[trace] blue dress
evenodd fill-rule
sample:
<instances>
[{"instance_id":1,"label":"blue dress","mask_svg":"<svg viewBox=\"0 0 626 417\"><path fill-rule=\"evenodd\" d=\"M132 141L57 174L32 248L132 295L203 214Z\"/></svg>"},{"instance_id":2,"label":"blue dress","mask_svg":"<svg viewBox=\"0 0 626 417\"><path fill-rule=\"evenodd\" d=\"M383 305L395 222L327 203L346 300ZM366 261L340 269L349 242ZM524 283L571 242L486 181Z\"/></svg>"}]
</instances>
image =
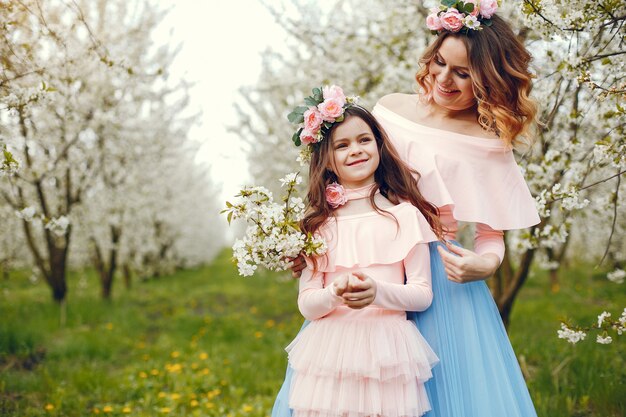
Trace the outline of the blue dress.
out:
<instances>
[{"instance_id":1,"label":"blue dress","mask_svg":"<svg viewBox=\"0 0 626 417\"><path fill-rule=\"evenodd\" d=\"M410 319L414 320L423 335L440 359L440 363L432 369L433 378L425 383L432 408L424 417L533 417L537 416L516 357L510 343L495 303L485 282L481 281L462 284L455 283L447 279L437 247L442 243L434 242L429 244L434 298L431 306L426 311L418 313L411 312L407 313ZM289 390L293 371L288 367L285 380L279 392L272 411L272 417L291 417L292 413L288 406ZM303 328L309 323L305 321Z\"/></svg>"}]
</instances>

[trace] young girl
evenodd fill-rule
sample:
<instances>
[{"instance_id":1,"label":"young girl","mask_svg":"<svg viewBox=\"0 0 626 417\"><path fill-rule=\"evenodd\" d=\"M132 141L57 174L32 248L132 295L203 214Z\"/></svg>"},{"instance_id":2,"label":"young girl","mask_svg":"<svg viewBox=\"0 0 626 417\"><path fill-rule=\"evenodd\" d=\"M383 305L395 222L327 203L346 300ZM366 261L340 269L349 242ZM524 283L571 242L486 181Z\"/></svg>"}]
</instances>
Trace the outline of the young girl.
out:
<instances>
[{"instance_id":1,"label":"young girl","mask_svg":"<svg viewBox=\"0 0 626 417\"><path fill-rule=\"evenodd\" d=\"M436 241L442 232L435 207L424 200L418 190L412 172L401 160L380 126L368 111L355 105L346 107L343 121L333 123L324 133L321 141L312 144L307 213L301 224L304 233L317 233L325 238L329 251L323 256L308 260L300 280L298 306L304 317L311 321L286 349L293 372L288 403L295 416L420 416L431 409L423 383L432 376L431 369L438 359L412 321L408 320L405 311L422 311L428 308L432 300L428 242Z\"/></svg>"}]
</instances>

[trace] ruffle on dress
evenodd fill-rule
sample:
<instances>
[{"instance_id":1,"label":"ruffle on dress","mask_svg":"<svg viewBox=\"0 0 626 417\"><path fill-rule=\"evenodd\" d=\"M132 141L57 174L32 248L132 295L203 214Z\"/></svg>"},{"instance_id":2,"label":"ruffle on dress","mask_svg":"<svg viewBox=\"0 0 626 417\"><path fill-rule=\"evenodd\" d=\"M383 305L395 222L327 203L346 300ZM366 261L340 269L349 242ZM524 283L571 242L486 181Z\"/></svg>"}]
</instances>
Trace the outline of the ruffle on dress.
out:
<instances>
[{"instance_id":1,"label":"ruffle on dress","mask_svg":"<svg viewBox=\"0 0 626 417\"><path fill-rule=\"evenodd\" d=\"M327 256L322 256L318 259L317 270L321 272L335 272L337 268L363 268L377 264L392 264L403 260L416 244L433 242L438 240L427 221L419 210L409 202L404 202L385 210L394 216L387 214L381 215L374 211L361 214L348 215L331 218L321 227L318 233L325 241L328 247ZM308 266L312 268L312 263L307 259Z\"/></svg>"},{"instance_id":2,"label":"ruffle on dress","mask_svg":"<svg viewBox=\"0 0 626 417\"><path fill-rule=\"evenodd\" d=\"M439 360L411 321L407 320L403 312L392 312L381 310L368 312L367 316L360 320L337 317L315 321L305 328L287 348L290 366L294 369L289 406L295 411L294 416L346 416L359 417L379 415L389 417L420 416L430 409L423 382L432 377L431 369ZM324 341L324 346L320 346L320 341Z\"/></svg>"},{"instance_id":3,"label":"ruffle on dress","mask_svg":"<svg viewBox=\"0 0 626 417\"><path fill-rule=\"evenodd\" d=\"M419 188L426 199L438 207L450 205L455 219L459 221L484 223L497 230L507 230L527 228L540 222L534 200L510 149L502 142L498 140L476 137L424 126L409 120L393 112L380 104L376 104L373 113L385 130L400 154L401 158L420 173Z\"/></svg>"}]
</instances>

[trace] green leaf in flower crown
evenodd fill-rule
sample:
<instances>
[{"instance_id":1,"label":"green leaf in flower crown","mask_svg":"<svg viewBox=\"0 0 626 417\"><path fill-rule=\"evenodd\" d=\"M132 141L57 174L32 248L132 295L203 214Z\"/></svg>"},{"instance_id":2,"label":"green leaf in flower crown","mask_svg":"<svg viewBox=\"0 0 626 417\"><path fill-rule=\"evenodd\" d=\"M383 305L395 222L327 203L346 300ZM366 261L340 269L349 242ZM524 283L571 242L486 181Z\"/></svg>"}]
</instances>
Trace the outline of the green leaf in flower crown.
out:
<instances>
[{"instance_id":1,"label":"green leaf in flower crown","mask_svg":"<svg viewBox=\"0 0 626 417\"><path fill-rule=\"evenodd\" d=\"M323 102L323 93L321 88L314 88L313 91L313 99L317 101L317 103L319 103Z\"/></svg>"},{"instance_id":2,"label":"green leaf in flower crown","mask_svg":"<svg viewBox=\"0 0 626 417\"><path fill-rule=\"evenodd\" d=\"M292 141L294 142L295 146L300 146L301 144L300 135L303 129L301 128L296 131L292 137Z\"/></svg>"},{"instance_id":3,"label":"green leaf in flower crown","mask_svg":"<svg viewBox=\"0 0 626 417\"><path fill-rule=\"evenodd\" d=\"M335 122L342 122L344 119L344 115L342 115L338 117L335 120Z\"/></svg>"},{"instance_id":4,"label":"green leaf in flower crown","mask_svg":"<svg viewBox=\"0 0 626 417\"><path fill-rule=\"evenodd\" d=\"M442 0L441 3L443 5L449 8L449 7L453 7L457 2L457 0Z\"/></svg>"},{"instance_id":5,"label":"green leaf in flower crown","mask_svg":"<svg viewBox=\"0 0 626 417\"><path fill-rule=\"evenodd\" d=\"M488 27L492 25L492 20L490 19L485 19L481 21L481 23L483 26L487 26Z\"/></svg>"},{"instance_id":6,"label":"green leaf in flower crown","mask_svg":"<svg viewBox=\"0 0 626 417\"><path fill-rule=\"evenodd\" d=\"M308 110L308 107L302 106L298 106L300 107L296 107L288 116L288 120L292 123L296 123L295 124L304 122L304 115L303 117L304 112Z\"/></svg>"},{"instance_id":7,"label":"green leaf in flower crown","mask_svg":"<svg viewBox=\"0 0 626 417\"><path fill-rule=\"evenodd\" d=\"M325 121L324 123L324 127L327 128L333 127L332 126L332 124L334 123Z\"/></svg>"},{"instance_id":8,"label":"green leaf in flower crown","mask_svg":"<svg viewBox=\"0 0 626 417\"><path fill-rule=\"evenodd\" d=\"M309 106L316 106L320 103L317 101L312 97L306 97L304 101L305 101L305 105L306 104Z\"/></svg>"},{"instance_id":9,"label":"green leaf in flower crown","mask_svg":"<svg viewBox=\"0 0 626 417\"><path fill-rule=\"evenodd\" d=\"M462 7L463 10L461 11L467 14L471 14L473 12L474 8L474 4L470 3L465 3Z\"/></svg>"}]
</instances>

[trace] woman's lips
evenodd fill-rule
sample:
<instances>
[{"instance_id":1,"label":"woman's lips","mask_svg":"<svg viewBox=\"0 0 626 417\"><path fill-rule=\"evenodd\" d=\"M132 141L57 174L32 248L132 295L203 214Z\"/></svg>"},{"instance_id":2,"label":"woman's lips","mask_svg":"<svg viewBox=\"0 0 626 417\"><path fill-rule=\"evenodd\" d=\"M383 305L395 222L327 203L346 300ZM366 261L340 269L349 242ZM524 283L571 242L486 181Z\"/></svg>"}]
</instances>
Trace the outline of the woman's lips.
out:
<instances>
[{"instance_id":1,"label":"woman's lips","mask_svg":"<svg viewBox=\"0 0 626 417\"><path fill-rule=\"evenodd\" d=\"M449 96L453 95L459 92L459 90L455 90L447 89L443 88L441 85L437 84L437 91L444 95Z\"/></svg>"}]
</instances>

